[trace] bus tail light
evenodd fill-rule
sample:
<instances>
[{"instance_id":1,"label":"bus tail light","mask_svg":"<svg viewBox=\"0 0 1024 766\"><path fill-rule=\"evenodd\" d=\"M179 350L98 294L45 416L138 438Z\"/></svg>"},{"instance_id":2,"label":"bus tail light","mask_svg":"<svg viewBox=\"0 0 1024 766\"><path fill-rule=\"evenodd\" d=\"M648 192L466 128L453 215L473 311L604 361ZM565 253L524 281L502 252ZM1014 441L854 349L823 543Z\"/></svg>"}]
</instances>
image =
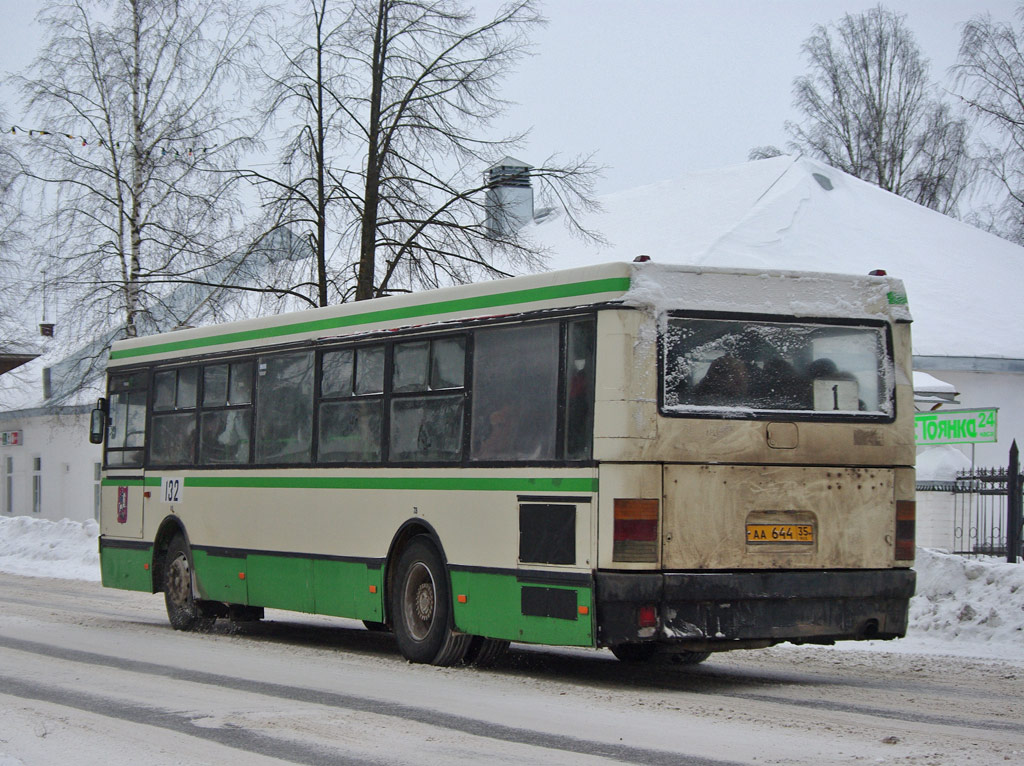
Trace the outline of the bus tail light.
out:
<instances>
[{"instance_id":1,"label":"bus tail light","mask_svg":"<svg viewBox=\"0 0 1024 766\"><path fill-rule=\"evenodd\" d=\"M658 517L659 503L657 499L622 499L616 498L614 504L613 560L623 562L656 562L658 558Z\"/></svg>"},{"instance_id":2,"label":"bus tail light","mask_svg":"<svg viewBox=\"0 0 1024 766\"><path fill-rule=\"evenodd\" d=\"M905 561L915 560L916 501L903 500L896 502L896 527L895 556L896 560Z\"/></svg>"},{"instance_id":3,"label":"bus tail light","mask_svg":"<svg viewBox=\"0 0 1024 766\"><path fill-rule=\"evenodd\" d=\"M641 628L657 627L658 615L656 605L643 605L638 608L637 615L637 626Z\"/></svg>"}]
</instances>

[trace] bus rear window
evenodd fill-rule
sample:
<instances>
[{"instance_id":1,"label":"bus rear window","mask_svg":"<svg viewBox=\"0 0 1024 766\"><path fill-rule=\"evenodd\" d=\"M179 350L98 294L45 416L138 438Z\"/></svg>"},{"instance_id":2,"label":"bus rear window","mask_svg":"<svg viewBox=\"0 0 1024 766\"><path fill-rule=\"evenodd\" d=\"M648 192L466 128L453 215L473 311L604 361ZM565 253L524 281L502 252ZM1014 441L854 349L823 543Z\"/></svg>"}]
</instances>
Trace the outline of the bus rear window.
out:
<instances>
[{"instance_id":1,"label":"bus rear window","mask_svg":"<svg viewBox=\"0 0 1024 766\"><path fill-rule=\"evenodd\" d=\"M885 327L875 327L716 319L669 317L663 347L663 410L670 414L686 414L707 410L728 410L719 414L734 415L781 412L892 417L893 378Z\"/></svg>"}]
</instances>

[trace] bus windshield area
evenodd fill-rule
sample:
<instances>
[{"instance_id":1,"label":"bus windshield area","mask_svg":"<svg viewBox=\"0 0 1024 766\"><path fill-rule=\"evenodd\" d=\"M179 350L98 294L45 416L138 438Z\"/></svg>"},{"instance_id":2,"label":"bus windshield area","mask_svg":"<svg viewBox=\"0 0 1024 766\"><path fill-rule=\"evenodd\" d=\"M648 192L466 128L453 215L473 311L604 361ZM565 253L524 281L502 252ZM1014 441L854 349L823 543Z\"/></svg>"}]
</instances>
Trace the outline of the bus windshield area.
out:
<instances>
[{"instance_id":1,"label":"bus windshield area","mask_svg":"<svg viewBox=\"0 0 1024 766\"><path fill-rule=\"evenodd\" d=\"M893 416L893 377L885 327L876 327L681 317L669 317L663 343L663 412L682 414L711 409L755 412L825 413L881 417Z\"/></svg>"}]
</instances>

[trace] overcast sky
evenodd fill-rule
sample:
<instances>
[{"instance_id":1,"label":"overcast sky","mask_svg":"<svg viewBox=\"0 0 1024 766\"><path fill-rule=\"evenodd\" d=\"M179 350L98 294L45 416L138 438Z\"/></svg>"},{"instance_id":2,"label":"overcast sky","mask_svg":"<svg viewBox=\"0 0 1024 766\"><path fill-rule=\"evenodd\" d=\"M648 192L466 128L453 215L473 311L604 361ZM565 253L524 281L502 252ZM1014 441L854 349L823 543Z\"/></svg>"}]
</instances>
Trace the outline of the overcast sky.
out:
<instances>
[{"instance_id":1,"label":"overcast sky","mask_svg":"<svg viewBox=\"0 0 1024 766\"><path fill-rule=\"evenodd\" d=\"M743 162L752 146L785 143L784 121L795 117L791 107L792 79L807 70L800 48L814 24L834 21L847 12L862 12L876 3L856 0L547 0L544 9L550 23L535 34L535 55L523 61L506 86L504 96L515 102L499 132L533 131L518 159L537 164L555 151L567 155L595 152L598 163L609 166L598 191L609 192L679 176L687 171ZM903 14L932 66L932 78L942 83L956 58L962 22L986 10L996 19L1010 20L1017 0L893 0L884 5ZM33 20L41 0L0 0L0 73L21 69L35 56L39 33ZM8 122L29 127L10 89L0 87L0 101ZM477 0L480 16L492 14L500 0Z\"/></svg>"}]
</instances>

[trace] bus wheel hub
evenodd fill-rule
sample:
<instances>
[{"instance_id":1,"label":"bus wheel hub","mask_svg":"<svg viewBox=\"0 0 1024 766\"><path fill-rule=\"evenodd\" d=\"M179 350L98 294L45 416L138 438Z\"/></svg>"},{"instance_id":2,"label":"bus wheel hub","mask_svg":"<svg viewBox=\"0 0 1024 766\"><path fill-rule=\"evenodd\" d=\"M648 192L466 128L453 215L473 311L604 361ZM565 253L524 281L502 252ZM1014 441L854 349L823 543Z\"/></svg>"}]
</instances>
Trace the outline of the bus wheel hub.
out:
<instances>
[{"instance_id":1,"label":"bus wheel hub","mask_svg":"<svg viewBox=\"0 0 1024 766\"><path fill-rule=\"evenodd\" d=\"M421 583L416 592L415 601L416 618L425 623L429 623L432 618L434 611L434 595L433 588L431 583Z\"/></svg>"}]
</instances>

